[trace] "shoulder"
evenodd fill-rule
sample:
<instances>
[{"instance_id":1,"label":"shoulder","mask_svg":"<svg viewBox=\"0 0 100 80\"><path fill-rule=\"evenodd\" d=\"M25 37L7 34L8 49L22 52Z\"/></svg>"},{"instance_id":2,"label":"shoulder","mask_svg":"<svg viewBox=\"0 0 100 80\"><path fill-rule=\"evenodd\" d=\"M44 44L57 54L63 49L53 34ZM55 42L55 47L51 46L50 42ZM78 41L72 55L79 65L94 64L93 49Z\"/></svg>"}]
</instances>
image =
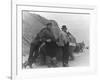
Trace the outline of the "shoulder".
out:
<instances>
[{"instance_id":1,"label":"shoulder","mask_svg":"<svg viewBox=\"0 0 100 80\"><path fill-rule=\"evenodd\" d=\"M64 31L60 31L60 36L66 37L67 35Z\"/></svg>"},{"instance_id":2,"label":"shoulder","mask_svg":"<svg viewBox=\"0 0 100 80\"><path fill-rule=\"evenodd\" d=\"M71 35L70 31L69 33L68 31L67 34Z\"/></svg>"},{"instance_id":3,"label":"shoulder","mask_svg":"<svg viewBox=\"0 0 100 80\"><path fill-rule=\"evenodd\" d=\"M46 32L47 30L47 28L45 27L41 29L40 32Z\"/></svg>"},{"instance_id":4,"label":"shoulder","mask_svg":"<svg viewBox=\"0 0 100 80\"><path fill-rule=\"evenodd\" d=\"M61 34L65 34L65 32L61 30L60 32Z\"/></svg>"}]
</instances>

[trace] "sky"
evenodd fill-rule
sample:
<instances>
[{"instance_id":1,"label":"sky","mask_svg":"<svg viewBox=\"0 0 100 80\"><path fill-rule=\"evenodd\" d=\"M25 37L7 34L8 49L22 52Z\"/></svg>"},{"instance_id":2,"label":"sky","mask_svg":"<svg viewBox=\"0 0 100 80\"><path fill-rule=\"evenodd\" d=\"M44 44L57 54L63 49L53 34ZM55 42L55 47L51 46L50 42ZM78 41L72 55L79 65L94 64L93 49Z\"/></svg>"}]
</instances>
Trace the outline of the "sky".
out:
<instances>
[{"instance_id":1,"label":"sky","mask_svg":"<svg viewBox=\"0 0 100 80\"><path fill-rule=\"evenodd\" d=\"M56 20L60 28L61 28L62 25L66 25L68 29L68 31L72 33L73 35L73 37L74 35L77 41L78 42L85 41L85 42L88 46L89 42L89 31L90 19L90 15L88 14L74 14L60 13L53 13L39 12L33 12L31 13L39 14L39 15L51 20L52 18L52 20Z\"/></svg>"}]
</instances>

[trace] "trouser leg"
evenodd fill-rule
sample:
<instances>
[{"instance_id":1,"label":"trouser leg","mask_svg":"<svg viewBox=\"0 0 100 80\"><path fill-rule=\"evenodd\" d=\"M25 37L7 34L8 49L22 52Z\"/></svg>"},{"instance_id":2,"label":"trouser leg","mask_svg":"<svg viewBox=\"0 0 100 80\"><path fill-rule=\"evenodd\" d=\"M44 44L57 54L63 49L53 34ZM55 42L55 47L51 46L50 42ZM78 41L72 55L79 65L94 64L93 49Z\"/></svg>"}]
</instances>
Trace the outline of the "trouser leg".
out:
<instances>
[{"instance_id":1,"label":"trouser leg","mask_svg":"<svg viewBox=\"0 0 100 80\"><path fill-rule=\"evenodd\" d=\"M33 43L31 43L30 48L29 56L28 61L28 65L31 66L32 66L33 60L33 52L35 51L35 47Z\"/></svg>"},{"instance_id":2,"label":"trouser leg","mask_svg":"<svg viewBox=\"0 0 100 80\"><path fill-rule=\"evenodd\" d=\"M47 67L51 67L51 57L47 56L46 57L46 64L49 66Z\"/></svg>"},{"instance_id":3,"label":"trouser leg","mask_svg":"<svg viewBox=\"0 0 100 80\"><path fill-rule=\"evenodd\" d=\"M46 51L44 47L43 46L41 50L40 48L39 56L40 54L41 62L40 60L41 65L44 65L46 61L46 54L45 56L46 52L44 51Z\"/></svg>"},{"instance_id":4,"label":"trouser leg","mask_svg":"<svg viewBox=\"0 0 100 80\"><path fill-rule=\"evenodd\" d=\"M28 64L31 68L33 62L34 62L38 55L38 49L41 44L39 41L39 43L35 42L33 43L31 43L30 48L29 56L28 60ZM33 54L35 50L36 52L33 57Z\"/></svg>"},{"instance_id":5,"label":"trouser leg","mask_svg":"<svg viewBox=\"0 0 100 80\"><path fill-rule=\"evenodd\" d=\"M68 66L69 54L68 50L68 46L64 46L63 49L63 64L64 68L66 66Z\"/></svg>"},{"instance_id":6,"label":"trouser leg","mask_svg":"<svg viewBox=\"0 0 100 80\"><path fill-rule=\"evenodd\" d=\"M52 60L53 67L57 67L57 58L55 57L53 57Z\"/></svg>"}]
</instances>

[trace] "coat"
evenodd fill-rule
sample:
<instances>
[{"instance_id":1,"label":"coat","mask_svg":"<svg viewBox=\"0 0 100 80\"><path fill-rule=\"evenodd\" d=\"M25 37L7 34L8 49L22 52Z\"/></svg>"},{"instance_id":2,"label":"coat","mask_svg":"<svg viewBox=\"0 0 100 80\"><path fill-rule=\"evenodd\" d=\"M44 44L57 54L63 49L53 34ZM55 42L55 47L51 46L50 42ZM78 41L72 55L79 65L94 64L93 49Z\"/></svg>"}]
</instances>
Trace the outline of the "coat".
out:
<instances>
[{"instance_id":1,"label":"coat","mask_svg":"<svg viewBox=\"0 0 100 80\"><path fill-rule=\"evenodd\" d=\"M70 41L69 40L68 36L65 32L61 31L59 33L59 38L57 39L59 39L57 43L59 47L60 46L64 46L66 44L68 44L66 43Z\"/></svg>"}]
</instances>

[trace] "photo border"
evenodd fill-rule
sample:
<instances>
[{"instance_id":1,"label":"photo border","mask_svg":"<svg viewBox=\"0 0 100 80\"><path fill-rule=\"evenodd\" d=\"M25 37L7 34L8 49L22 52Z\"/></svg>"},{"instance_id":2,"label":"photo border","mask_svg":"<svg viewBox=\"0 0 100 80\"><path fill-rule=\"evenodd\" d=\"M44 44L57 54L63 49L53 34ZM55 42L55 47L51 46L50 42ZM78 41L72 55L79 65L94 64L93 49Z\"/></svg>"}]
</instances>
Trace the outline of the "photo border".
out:
<instances>
[{"instance_id":1,"label":"photo border","mask_svg":"<svg viewBox=\"0 0 100 80\"><path fill-rule=\"evenodd\" d=\"M16 5L16 41L17 41L17 33L19 32L17 31L17 6L23 6L23 5L18 4ZM38 6L38 7L50 7L53 8L54 7L54 8L68 8L68 7L57 7L55 6L55 7L54 6L39 6L39 5L32 5L32 6ZM12 52L11 52L11 75L13 76L13 71L12 68L13 68L12 61L13 59L12 58L13 56L12 56ZM16 58L16 76L19 75L17 73L18 68L17 68L18 62L17 60L18 58ZM95 10L95 8L77 8L77 9L88 9L88 10ZM16 57L19 56L17 55L17 42L16 42ZM11 45L14 44L12 43L13 40L12 40L12 35L11 35L11 43L12 43ZM11 16L11 22L12 22L12 16ZM12 26L11 26L11 31L12 31ZM12 51L12 46L11 46L11 51ZM13 10L11 15L13 14ZM12 34L13 32L10 33ZM71 7L69 7L70 9ZM12 77L11 79L13 79ZM28 5L29 6L29 5ZM31 6L31 5L30 6ZM76 8L75 8L76 9Z\"/></svg>"}]
</instances>

